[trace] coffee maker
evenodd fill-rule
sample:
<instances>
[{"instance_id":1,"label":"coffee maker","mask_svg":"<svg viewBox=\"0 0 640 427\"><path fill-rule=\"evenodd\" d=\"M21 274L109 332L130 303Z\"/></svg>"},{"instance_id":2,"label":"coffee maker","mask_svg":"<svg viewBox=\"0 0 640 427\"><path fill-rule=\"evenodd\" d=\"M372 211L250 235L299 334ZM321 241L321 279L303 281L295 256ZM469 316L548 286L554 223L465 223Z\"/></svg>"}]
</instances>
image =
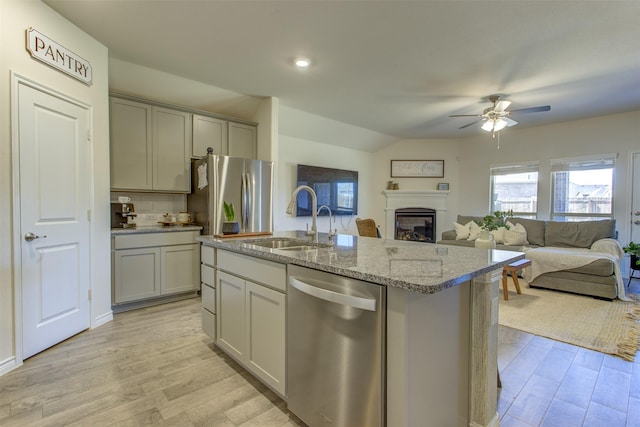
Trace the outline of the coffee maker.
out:
<instances>
[{"instance_id":1,"label":"coffee maker","mask_svg":"<svg viewBox=\"0 0 640 427\"><path fill-rule=\"evenodd\" d=\"M129 222L128 218L133 218L138 215L135 212L133 203L127 202L123 203L119 202L111 202L111 228L135 228L136 224L131 222Z\"/></svg>"}]
</instances>

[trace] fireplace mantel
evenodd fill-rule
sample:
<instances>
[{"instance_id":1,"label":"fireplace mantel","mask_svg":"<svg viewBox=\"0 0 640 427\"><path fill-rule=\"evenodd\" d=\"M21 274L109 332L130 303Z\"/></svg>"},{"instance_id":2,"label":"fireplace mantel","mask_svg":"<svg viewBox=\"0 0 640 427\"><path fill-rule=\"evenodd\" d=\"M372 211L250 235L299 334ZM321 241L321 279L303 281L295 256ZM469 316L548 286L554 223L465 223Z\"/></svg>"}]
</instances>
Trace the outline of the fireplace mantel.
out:
<instances>
[{"instance_id":1,"label":"fireplace mantel","mask_svg":"<svg viewBox=\"0 0 640 427\"><path fill-rule=\"evenodd\" d=\"M386 199L385 218L385 226L384 233L386 239L394 239L394 233L395 209L415 207L418 208L430 208L436 210L436 240L440 239L447 209L446 208L446 201L449 191L427 190L383 190Z\"/></svg>"}]
</instances>

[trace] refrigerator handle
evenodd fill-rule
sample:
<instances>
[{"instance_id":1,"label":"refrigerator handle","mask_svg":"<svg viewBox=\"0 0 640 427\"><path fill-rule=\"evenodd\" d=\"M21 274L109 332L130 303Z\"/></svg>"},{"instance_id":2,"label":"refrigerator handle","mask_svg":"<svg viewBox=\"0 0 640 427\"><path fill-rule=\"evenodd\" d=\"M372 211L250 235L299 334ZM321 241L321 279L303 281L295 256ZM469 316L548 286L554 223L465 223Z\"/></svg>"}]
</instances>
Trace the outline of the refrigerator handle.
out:
<instances>
[{"instance_id":1,"label":"refrigerator handle","mask_svg":"<svg viewBox=\"0 0 640 427\"><path fill-rule=\"evenodd\" d=\"M248 186L247 175L244 173L242 173L242 196L241 194L242 206L241 212L242 218L242 227L243 231L247 232L247 210Z\"/></svg>"},{"instance_id":2,"label":"refrigerator handle","mask_svg":"<svg viewBox=\"0 0 640 427\"><path fill-rule=\"evenodd\" d=\"M249 173L245 173L246 181L246 191L245 214L245 220L246 224L245 226L247 230L252 222L250 217L252 209L251 202L252 204L253 197L251 185L251 178ZM254 229L250 231L255 231Z\"/></svg>"}]
</instances>

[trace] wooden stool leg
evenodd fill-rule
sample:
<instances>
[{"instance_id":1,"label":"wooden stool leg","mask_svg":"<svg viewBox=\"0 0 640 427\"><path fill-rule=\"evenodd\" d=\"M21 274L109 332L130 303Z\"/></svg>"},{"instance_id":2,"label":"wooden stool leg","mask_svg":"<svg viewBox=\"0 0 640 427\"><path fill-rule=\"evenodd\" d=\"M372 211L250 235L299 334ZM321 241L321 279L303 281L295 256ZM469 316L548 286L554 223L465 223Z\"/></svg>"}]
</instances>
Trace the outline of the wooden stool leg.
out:
<instances>
[{"instance_id":1,"label":"wooden stool leg","mask_svg":"<svg viewBox=\"0 0 640 427\"><path fill-rule=\"evenodd\" d=\"M521 291L518 280L518 275L517 271L515 271L511 273L511 276L513 280L514 284L516 288L517 294L521 294Z\"/></svg>"},{"instance_id":2,"label":"wooden stool leg","mask_svg":"<svg viewBox=\"0 0 640 427\"><path fill-rule=\"evenodd\" d=\"M507 279L507 271L505 270L503 270L502 275L503 294L504 300L508 300L508 296Z\"/></svg>"}]
</instances>

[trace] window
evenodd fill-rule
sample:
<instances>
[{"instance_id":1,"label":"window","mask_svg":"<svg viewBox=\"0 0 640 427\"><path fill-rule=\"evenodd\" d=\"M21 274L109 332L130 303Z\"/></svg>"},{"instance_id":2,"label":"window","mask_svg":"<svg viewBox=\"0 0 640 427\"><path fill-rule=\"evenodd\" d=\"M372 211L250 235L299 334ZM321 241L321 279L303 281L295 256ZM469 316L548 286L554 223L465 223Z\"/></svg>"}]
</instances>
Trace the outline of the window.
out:
<instances>
[{"instance_id":1,"label":"window","mask_svg":"<svg viewBox=\"0 0 640 427\"><path fill-rule=\"evenodd\" d=\"M528 163L516 165L491 167L490 171L491 179L491 212L513 210L514 216L523 217L536 218L537 212L538 172L539 167L537 163Z\"/></svg>"},{"instance_id":2,"label":"window","mask_svg":"<svg viewBox=\"0 0 640 427\"><path fill-rule=\"evenodd\" d=\"M613 180L616 155L605 155L597 158L575 159L560 159L551 161L552 181L552 207L551 218L556 221L577 221L596 220L606 218L613 218Z\"/></svg>"}]
</instances>

